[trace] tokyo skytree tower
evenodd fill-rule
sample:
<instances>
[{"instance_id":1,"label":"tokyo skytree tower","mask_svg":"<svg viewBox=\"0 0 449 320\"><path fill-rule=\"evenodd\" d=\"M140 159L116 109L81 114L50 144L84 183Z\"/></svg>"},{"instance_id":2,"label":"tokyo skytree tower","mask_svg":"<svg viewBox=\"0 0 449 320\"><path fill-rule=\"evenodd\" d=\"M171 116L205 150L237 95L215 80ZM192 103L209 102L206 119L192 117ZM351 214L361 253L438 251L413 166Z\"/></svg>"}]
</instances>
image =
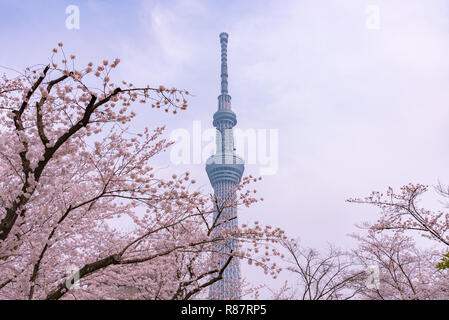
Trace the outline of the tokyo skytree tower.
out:
<instances>
[{"instance_id":1,"label":"tokyo skytree tower","mask_svg":"<svg viewBox=\"0 0 449 320\"><path fill-rule=\"evenodd\" d=\"M216 209L214 215L214 222L219 214L218 222L222 224L217 228L218 232L222 231L226 228L237 229L238 224L237 215L237 208L232 206L235 189L241 178L244 170L244 163L243 159L235 155L233 132L232 128L236 125L237 121L235 113L231 109L231 97L228 93L227 53L228 33L220 33L221 55L221 93L218 97L218 109L213 116L213 125L217 128L216 145L216 154L211 156L206 163L206 171L218 202L217 208L226 207L222 210ZM240 283L241 279L239 262L237 258L233 258L228 266L224 271L222 280L214 283L210 288L209 298L217 300L241 299L241 290ZM236 246L237 240L231 239L222 244L216 246L216 251L220 252L212 256L217 258L219 267L223 266L229 258L227 254L235 250Z\"/></svg>"}]
</instances>

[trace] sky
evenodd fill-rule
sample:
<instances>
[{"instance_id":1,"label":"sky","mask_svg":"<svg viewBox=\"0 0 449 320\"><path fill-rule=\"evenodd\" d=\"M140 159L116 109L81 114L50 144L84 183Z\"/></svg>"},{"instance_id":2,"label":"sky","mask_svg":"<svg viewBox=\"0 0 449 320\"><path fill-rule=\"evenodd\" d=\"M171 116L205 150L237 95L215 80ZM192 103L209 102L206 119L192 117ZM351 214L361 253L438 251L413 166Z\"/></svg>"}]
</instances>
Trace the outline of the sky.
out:
<instances>
[{"instance_id":1,"label":"sky","mask_svg":"<svg viewBox=\"0 0 449 320\"><path fill-rule=\"evenodd\" d=\"M139 84L163 85L188 90L193 94L187 111L175 116L140 107L133 129L166 125L168 134L179 128L192 132L195 121L201 121L202 129L211 128L220 88L220 57L219 34L226 31L229 35L228 55L229 85L233 109L238 119L237 127L244 130L277 130L278 167L274 174L264 175L256 189L265 202L239 211L240 222L257 220L262 223L282 227L290 236L300 238L304 245L322 248L329 242L346 249L355 245L348 234L358 231L355 224L376 219L376 209L344 202L348 198L368 195L371 190L384 190L389 186L397 188L410 182L434 185L439 181L449 184L449 129L449 2L444 0L311 0L253 1L231 0L224 1L188 0L154 1L22 1L0 0L0 65L19 69L47 61L52 49L62 40L66 52L75 53L80 64L119 57L122 61L115 76ZM204 190L211 190L203 164L174 165L168 151L156 161L163 172L190 170ZM76 5L80 13L80 29L68 29L66 7ZM261 165L247 165L245 173L259 175ZM251 279L250 271L244 266L243 273ZM440 205L429 200L430 207Z\"/></svg>"}]
</instances>

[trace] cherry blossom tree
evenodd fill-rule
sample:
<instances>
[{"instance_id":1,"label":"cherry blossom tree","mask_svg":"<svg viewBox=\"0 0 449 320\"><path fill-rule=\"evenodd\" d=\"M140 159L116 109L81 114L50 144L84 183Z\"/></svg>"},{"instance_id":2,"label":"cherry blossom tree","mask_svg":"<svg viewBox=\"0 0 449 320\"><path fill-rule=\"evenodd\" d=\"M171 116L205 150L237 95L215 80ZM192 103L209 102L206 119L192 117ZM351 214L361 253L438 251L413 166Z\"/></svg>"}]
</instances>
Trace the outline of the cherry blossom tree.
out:
<instances>
[{"instance_id":1,"label":"cherry blossom tree","mask_svg":"<svg viewBox=\"0 0 449 320\"><path fill-rule=\"evenodd\" d=\"M442 211L434 211L419 207L419 202L422 195L428 191L428 186L417 184L410 184L401 187L399 192L395 192L390 186L385 194L380 192L372 192L371 195L362 199L360 198L349 199L348 202L374 205L381 209L380 216L376 223L369 225L370 229L378 231L393 230L403 232L417 232L424 237L435 241L441 245L449 246L449 214ZM444 196L449 197L449 189L445 190L440 184L436 189Z\"/></svg>"},{"instance_id":2,"label":"cherry blossom tree","mask_svg":"<svg viewBox=\"0 0 449 320\"><path fill-rule=\"evenodd\" d=\"M396 232L391 235L370 231L367 236L353 235L359 242L359 247L353 251L354 262L363 269L367 270L372 266L378 269L377 285L367 286L368 277L360 278L351 284L358 293L357 297L361 299L378 300L422 300L449 299L449 278L447 272L435 269L435 261L439 256L439 250L419 250L412 238Z\"/></svg>"},{"instance_id":3,"label":"cherry blossom tree","mask_svg":"<svg viewBox=\"0 0 449 320\"><path fill-rule=\"evenodd\" d=\"M388 233L370 230L366 235L354 234L350 236L358 241L358 247L349 252L345 252L332 246L326 252L320 252L315 249L302 247L296 240L281 241L283 245L287 250L288 254L285 259L289 264L286 269L296 275L297 283L287 282L277 290L270 290L273 299L304 300L343 300L352 299L375 300L424 300L449 299L449 275L446 270L437 270L434 263L440 257L441 251L431 249L419 250L412 238L399 232Z\"/></svg>"},{"instance_id":4,"label":"cherry blossom tree","mask_svg":"<svg viewBox=\"0 0 449 320\"><path fill-rule=\"evenodd\" d=\"M288 270L296 274L298 278L298 284L287 283L278 290L272 292L275 299L365 299L374 300L449 299L449 276L448 271L449 261L447 252L449 243L449 214L442 211L437 212L420 207L419 203L423 194L429 190L427 186L410 184L402 187L398 193L389 187L386 193L374 192L366 198L348 199L350 203L369 204L380 208L380 216L376 222L363 224L360 228L367 229L367 233L350 235L358 242L358 247L346 253L331 246L327 252L320 252L315 249L301 247L298 242L293 240L280 241L287 252ZM430 240L430 248L420 249L410 235L417 233ZM439 184L436 189L440 195L449 199L449 189ZM368 283L373 275L368 272L372 268L378 269L378 284Z\"/></svg>"},{"instance_id":5,"label":"cherry blossom tree","mask_svg":"<svg viewBox=\"0 0 449 320\"><path fill-rule=\"evenodd\" d=\"M286 284L279 290L275 292L274 298L285 299L314 300L347 300L355 297L358 293L358 288L351 283L359 280L364 277L364 273L354 266L350 256L341 250L330 245L327 251L322 253L315 249L302 247L297 240L282 240L282 245L287 251L287 255L285 259L288 265L287 270L296 275L297 280L297 284L290 284L290 287Z\"/></svg>"},{"instance_id":6,"label":"cherry blossom tree","mask_svg":"<svg viewBox=\"0 0 449 320\"><path fill-rule=\"evenodd\" d=\"M383 299L445 299L449 298L447 291L448 284L447 263L449 240L449 214L443 211L429 210L421 207L419 203L423 194L428 191L428 186L420 184L409 184L400 188L399 192L395 192L390 186L385 193L373 192L369 197L349 199L350 203L369 204L380 208L380 216L375 223L365 223L363 227L368 228L369 236L365 237L355 236L361 242L361 248L356 255L361 263L371 260L383 268L383 275L386 280L382 281L389 289L383 292L372 293L364 295L374 298ZM427 239L433 244L429 250L419 250L409 235L418 234ZM439 184L436 188L437 192L444 197L449 198L449 189Z\"/></svg>"},{"instance_id":7,"label":"cherry blossom tree","mask_svg":"<svg viewBox=\"0 0 449 320\"><path fill-rule=\"evenodd\" d=\"M256 224L233 230L218 228L224 220L213 220L213 211L224 212L228 206L249 206L258 201L250 187L256 178L245 177L230 201L220 201L194 187L195 181L188 172L163 179L152 166L152 159L172 145L163 135L163 126L133 134L128 129L136 115L131 107L138 103L175 114L187 108L188 91L149 85L138 87L127 81L113 82L113 71L119 65L119 59L78 67L74 55L67 57L60 42L47 64L27 68L14 77L3 76L0 83L0 236L0 299L187 299L204 297L206 288L220 279L232 259L245 259L256 264L274 277L280 269L266 257L279 254L273 250L258 254L245 249L244 243L264 247L285 237L282 230ZM210 258L219 244L236 238L239 242L238 250L228 253L221 268ZM130 228L120 228L121 223L127 224Z\"/></svg>"}]
</instances>

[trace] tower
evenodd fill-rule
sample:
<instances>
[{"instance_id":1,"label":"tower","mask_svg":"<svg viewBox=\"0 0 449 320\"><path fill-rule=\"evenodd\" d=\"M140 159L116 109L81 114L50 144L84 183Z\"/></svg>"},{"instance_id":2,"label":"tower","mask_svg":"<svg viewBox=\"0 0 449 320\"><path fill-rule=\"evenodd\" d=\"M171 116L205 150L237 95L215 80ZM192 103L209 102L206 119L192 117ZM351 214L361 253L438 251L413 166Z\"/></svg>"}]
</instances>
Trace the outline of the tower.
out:
<instances>
[{"instance_id":1,"label":"tower","mask_svg":"<svg viewBox=\"0 0 449 320\"><path fill-rule=\"evenodd\" d=\"M213 116L213 124L216 129L216 154L211 156L206 163L206 171L214 191L214 195L217 200L217 207L214 214L213 219L219 222L216 234L223 232L226 228L237 229L238 224L237 217L237 209L233 204L237 184L240 182L244 169L244 163L243 159L235 155L233 132L233 128L237 122L236 115L231 109L231 97L228 92L227 50L228 38L228 33L220 33L221 55L221 93L218 97L218 109ZM219 300L230 299L240 299L241 295L240 281L241 279L239 262L235 257L227 267L223 274L223 279L213 284L210 289L210 298ZM235 250L237 240L230 239L221 244L214 247L218 253L214 255L218 258L220 268L228 259L228 254Z\"/></svg>"}]
</instances>

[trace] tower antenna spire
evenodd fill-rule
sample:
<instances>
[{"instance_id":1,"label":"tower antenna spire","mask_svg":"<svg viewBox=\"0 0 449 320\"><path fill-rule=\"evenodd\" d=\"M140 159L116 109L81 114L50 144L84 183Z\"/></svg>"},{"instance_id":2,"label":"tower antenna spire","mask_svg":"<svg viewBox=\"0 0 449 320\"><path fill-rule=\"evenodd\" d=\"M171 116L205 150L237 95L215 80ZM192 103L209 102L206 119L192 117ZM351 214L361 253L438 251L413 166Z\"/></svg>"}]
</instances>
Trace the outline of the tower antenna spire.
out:
<instances>
[{"instance_id":1,"label":"tower antenna spire","mask_svg":"<svg viewBox=\"0 0 449 320\"><path fill-rule=\"evenodd\" d=\"M231 97L228 91L228 73L227 58L227 54L228 34L225 32L220 33L221 56L221 93L218 98L219 102L218 106L218 110L227 110L231 111Z\"/></svg>"},{"instance_id":2,"label":"tower antenna spire","mask_svg":"<svg viewBox=\"0 0 449 320\"><path fill-rule=\"evenodd\" d=\"M228 35L225 31L220 34L221 54L221 94L224 95L228 94L228 80L227 59L227 53Z\"/></svg>"}]
</instances>

